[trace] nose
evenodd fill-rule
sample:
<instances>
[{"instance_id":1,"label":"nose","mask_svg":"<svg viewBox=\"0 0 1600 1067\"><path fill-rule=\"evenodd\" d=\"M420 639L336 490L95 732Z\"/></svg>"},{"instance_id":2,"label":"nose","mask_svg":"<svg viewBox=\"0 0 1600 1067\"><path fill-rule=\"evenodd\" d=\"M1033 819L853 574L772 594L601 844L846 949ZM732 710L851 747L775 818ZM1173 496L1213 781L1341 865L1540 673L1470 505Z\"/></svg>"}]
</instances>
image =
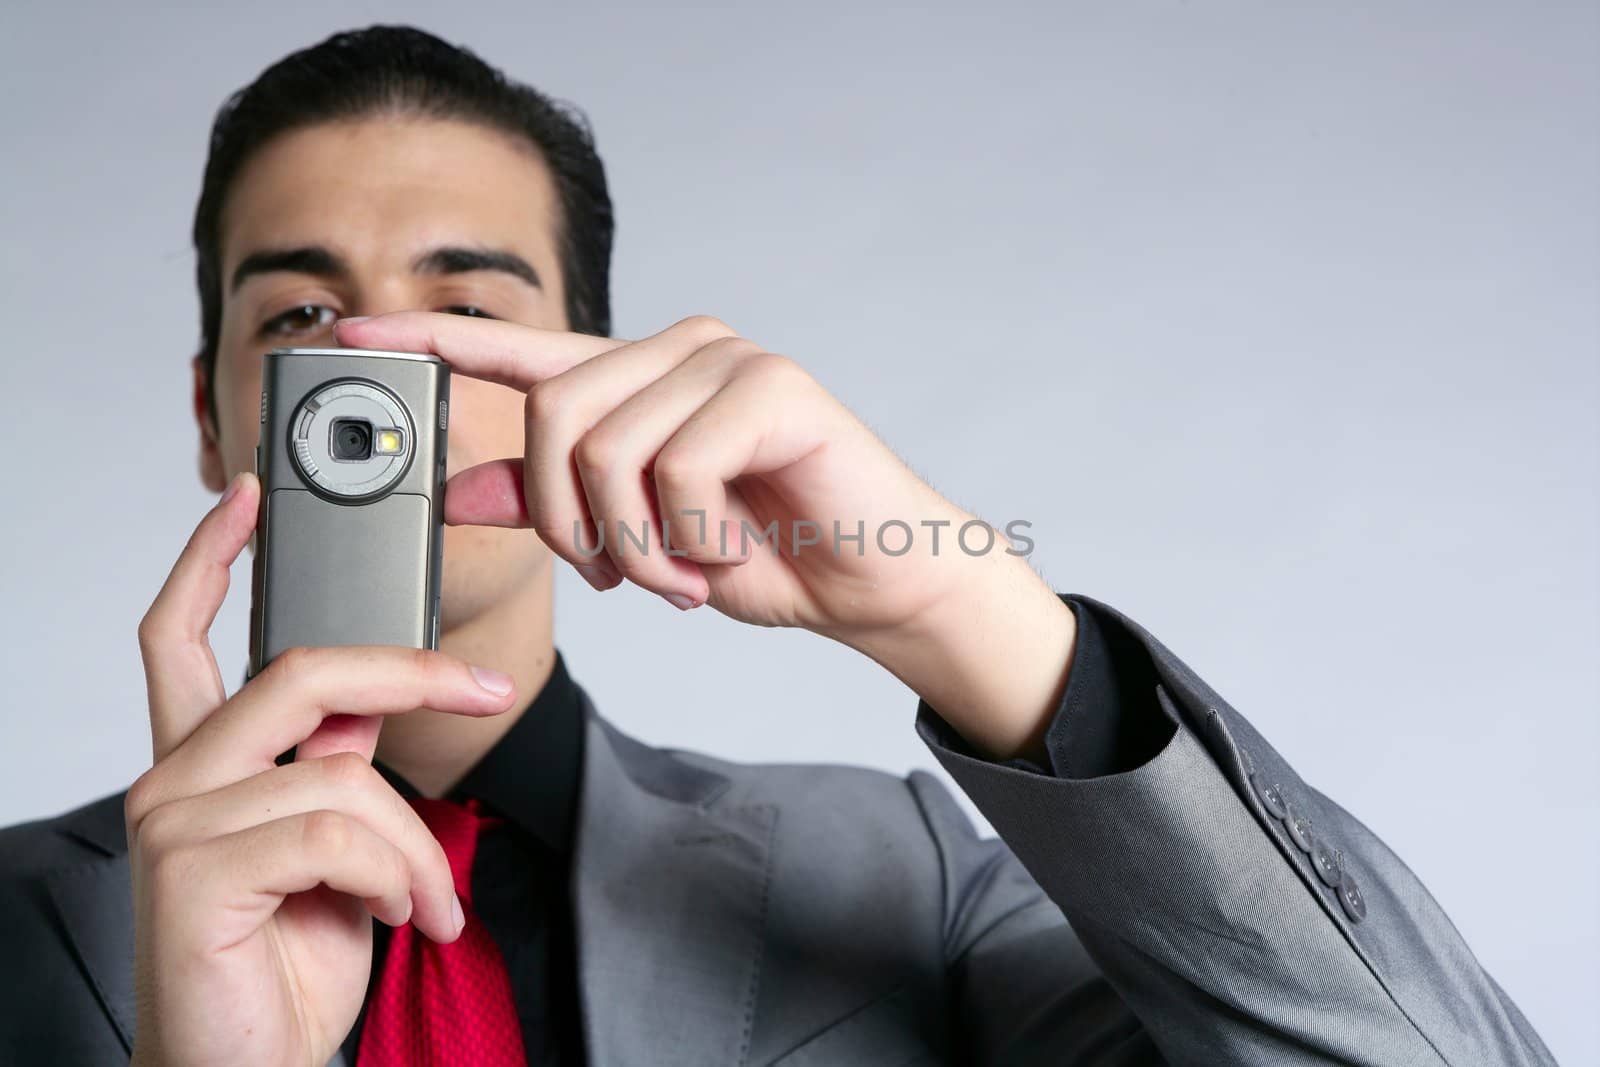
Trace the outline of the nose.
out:
<instances>
[{"instance_id":1,"label":"nose","mask_svg":"<svg viewBox=\"0 0 1600 1067\"><path fill-rule=\"evenodd\" d=\"M424 302L415 288L415 281L390 269L358 278L350 308L345 317L371 317L397 311L425 310Z\"/></svg>"}]
</instances>

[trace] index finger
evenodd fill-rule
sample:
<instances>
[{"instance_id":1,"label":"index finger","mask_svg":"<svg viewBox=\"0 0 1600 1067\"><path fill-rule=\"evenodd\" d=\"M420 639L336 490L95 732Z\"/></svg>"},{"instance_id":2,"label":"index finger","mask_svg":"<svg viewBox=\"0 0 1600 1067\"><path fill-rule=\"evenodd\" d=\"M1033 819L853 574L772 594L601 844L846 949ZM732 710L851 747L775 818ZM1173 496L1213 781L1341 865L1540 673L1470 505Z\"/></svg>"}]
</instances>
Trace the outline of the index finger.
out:
<instances>
[{"instance_id":1,"label":"index finger","mask_svg":"<svg viewBox=\"0 0 1600 1067\"><path fill-rule=\"evenodd\" d=\"M230 784L270 768L279 754L310 739L332 716L370 718L398 715L423 707L439 713L484 717L508 711L515 698L514 684L505 676L478 668L444 652L396 646L351 646L292 649L282 654L200 724L167 759L161 779L168 784L154 792L193 795ZM323 745L317 756L348 749L342 745ZM371 748L362 747L359 754L370 758Z\"/></svg>"},{"instance_id":2,"label":"index finger","mask_svg":"<svg viewBox=\"0 0 1600 1067\"><path fill-rule=\"evenodd\" d=\"M503 320L423 311L398 311L367 318L339 320L333 330L339 344L354 347L434 354L449 363L453 371L527 392L539 381L551 378L583 362L629 343L611 338L535 327Z\"/></svg>"}]
</instances>

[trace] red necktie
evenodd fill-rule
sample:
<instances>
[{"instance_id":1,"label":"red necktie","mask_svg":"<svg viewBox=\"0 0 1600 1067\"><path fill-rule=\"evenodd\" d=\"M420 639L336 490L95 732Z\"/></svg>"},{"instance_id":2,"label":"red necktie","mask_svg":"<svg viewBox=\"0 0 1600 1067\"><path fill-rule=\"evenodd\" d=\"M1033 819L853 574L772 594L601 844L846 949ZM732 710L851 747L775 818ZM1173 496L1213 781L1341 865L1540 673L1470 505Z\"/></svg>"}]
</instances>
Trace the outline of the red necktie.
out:
<instances>
[{"instance_id":1,"label":"red necktie","mask_svg":"<svg viewBox=\"0 0 1600 1067\"><path fill-rule=\"evenodd\" d=\"M470 877L479 831L499 820L480 815L477 799L469 799L465 805L431 798L410 798L410 802L443 846L465 914L465 927L457 941L441 945L422 935L409 922L393 929L379 979L369 1001L356 1067L526 1067L521 1029L503 956L471 906Z\"/></svg>"}]
</instances>

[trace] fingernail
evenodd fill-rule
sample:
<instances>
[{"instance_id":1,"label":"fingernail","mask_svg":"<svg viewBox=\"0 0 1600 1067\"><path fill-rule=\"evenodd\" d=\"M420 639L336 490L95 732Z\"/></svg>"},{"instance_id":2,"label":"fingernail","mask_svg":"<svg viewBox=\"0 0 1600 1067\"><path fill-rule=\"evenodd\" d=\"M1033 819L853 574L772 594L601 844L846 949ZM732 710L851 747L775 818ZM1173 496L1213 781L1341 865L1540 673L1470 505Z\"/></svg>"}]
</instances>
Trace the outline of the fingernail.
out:
<instances>
[{"instance_id":1,"label":"fingernail","mask_svg":"<svg viewBox=\"0 0 1600 1067\"><path fill-rule=\"evenodd\" d=\"M669 594L664 594L664 598L670 603L681 610L688 610L694 607L696 602L691 598L682 594L673 593Z\"/></svg>"},{"instance_id":2,"label":"fingernail","mask_svg":"<svg viewBox=\"0 0 1600 1067\"><path fill-rule=\"evenodd\" d=\"M231 500L237 493L242 482L243 476L243 472L235 475L226 488L219 501L219 504L225 504Z\"/></svg>"},{"instance_id":3,"label":"fingernail","mask_svg":"<svg viewBox=\"0 0 1600 1067\"><path fill-rule=\"evenodd\" d=\"M589 564L574 564L575 569L593 588L599 591L604 591L612 587L620 582L620 576L607 563L593 563Z\"/></svg>"},{"instance_id":4,"label":"fingernail","mask_svg":"<svg viewBox=\"0 0 1600 1067\"><path fill-rule=\"evenodd\" d=\"M334 325L336 329L341 326L365 321L373 316L356 316L354 317L342 318L336 321Z\"/></svg>"},{"instance_id":5,"label":"fingernail","mask_svg":"<svg viewBox=\"0 0 1600 1067\"><path fill-rule=\"evenodd\" d=\"M465 919L463 907L458 895L453 895L453 917L456 931L458 934L464 929Z\"/></svg>"},{"instance_id":6,"label":"fingernail","mask_svg":"<svg viewBox=\"0 0 1600 1067\"><path fill-rule=\"evenodd\" d=\"M500 696L508 695L512 690L514 683L510 676L499 671L474 665L470 669L477 683L486 690Z\"/></svg>"}]
</instances>

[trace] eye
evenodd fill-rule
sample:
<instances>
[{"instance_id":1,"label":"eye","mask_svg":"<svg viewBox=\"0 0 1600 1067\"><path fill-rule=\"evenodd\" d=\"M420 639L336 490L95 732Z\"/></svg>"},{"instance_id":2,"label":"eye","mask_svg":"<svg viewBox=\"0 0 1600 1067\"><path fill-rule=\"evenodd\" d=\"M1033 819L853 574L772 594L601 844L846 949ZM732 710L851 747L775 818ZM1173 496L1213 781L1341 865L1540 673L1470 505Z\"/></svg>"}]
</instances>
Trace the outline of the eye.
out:
<instances>
[{"instance_id":1,"label":"eye","mask_svg":"<svg viewBox=\"0 0 1600 1067\"><path fill-rule=\"evenodd\" d=\"M319 305L301 305L283 312L267 321L263 326L261 331L263 335L291 335L309 332L328 326L337 318L336 312L327 306Z\"/></svg>"},{"instance_id":2,"label":"eye","mask_svg":"<svg viewBox=\"0 0 1600 1067\"><path fill-rule=\"evenodd\" d=\"M472 317L493 318L497 317L474 305L452 305L440 309L445 313L462 315Z\"/></svg>"}]
</instances>

